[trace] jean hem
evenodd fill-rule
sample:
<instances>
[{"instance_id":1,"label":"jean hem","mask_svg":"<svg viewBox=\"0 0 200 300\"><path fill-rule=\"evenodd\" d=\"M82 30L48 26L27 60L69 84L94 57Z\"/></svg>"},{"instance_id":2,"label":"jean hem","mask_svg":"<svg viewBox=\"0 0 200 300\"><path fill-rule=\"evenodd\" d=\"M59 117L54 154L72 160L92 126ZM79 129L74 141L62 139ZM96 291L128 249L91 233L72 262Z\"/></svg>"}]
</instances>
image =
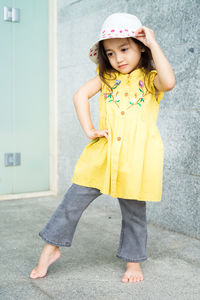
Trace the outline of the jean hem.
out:
<instances>
[{"instance_id":1,"label":"jean hem","mask_svg":"<svg viewBox=\"0 0 200 300\"><path fill-rule=\"evenodd\" d=\"M69 243L63 244L52 241L51 241L46 238L40 233L39 234L39 235L43 240L49 244L56 246L69 247L71 246L71 243Z\"/></svg>"},{"instance_id":2,"label":"jean hem","mask_svg":"<svg viewBox=\"0 0 200 300\"><path fill-rule=\"evenodd\" d=\"M134 259L125 257L118 254L116 254L116 257L123 259L124 261L131 262L141 262L147 260L147 257L140 258L138 259Z\"/></svg>"}]
</instances>

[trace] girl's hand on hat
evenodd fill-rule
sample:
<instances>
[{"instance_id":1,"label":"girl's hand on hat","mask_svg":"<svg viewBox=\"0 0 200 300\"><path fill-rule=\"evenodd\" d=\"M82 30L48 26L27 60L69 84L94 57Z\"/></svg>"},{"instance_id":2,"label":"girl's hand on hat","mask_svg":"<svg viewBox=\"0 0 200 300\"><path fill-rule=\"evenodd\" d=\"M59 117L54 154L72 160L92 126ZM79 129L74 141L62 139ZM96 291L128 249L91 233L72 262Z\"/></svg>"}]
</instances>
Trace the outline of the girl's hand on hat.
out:
<instances>
[{"instance_id":1,"label":"girl's hand on hat","mask_svg":"<svg viewBox=\"0 0 200 300\"><path fill-rule=\"evenodd\" d=\"M140 41L146 46L150 48L152 44L157 43L155 37L153 30L147 27L143 26L141 27L137 30L135 32L135 38ZM145 36L140 36L140 35L144 35Z\"/></svg>"},{"instance_id":2,"label":"girl's hand on hat","mask_svg":"<svg viewBox=\"0 0 200 300\"><path fill-rule=\"evenodd\" d=\"M105 136L108 140L108 131L107 129L103 130L98 130L92 129L88 132L87 133L87 137L90 139L94 139L98 137L101 137Z\"/></svg>"}]
</instances>

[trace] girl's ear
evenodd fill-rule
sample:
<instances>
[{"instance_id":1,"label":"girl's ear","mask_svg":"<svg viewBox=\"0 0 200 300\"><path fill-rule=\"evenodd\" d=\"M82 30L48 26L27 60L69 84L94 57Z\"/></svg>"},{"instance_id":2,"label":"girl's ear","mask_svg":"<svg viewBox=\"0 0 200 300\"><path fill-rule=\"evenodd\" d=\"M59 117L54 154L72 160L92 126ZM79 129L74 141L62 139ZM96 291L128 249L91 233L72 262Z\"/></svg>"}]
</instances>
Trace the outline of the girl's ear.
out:
<instances>
[{"instance_id":1,"label":"girl's ear","mask_svg":"<svg viewBox=\"0 0 200 300\"><path fill-rule=\"evenodd\" d=\"M141 48L141 52L145 52L145 49L143 48Z\"/></svg>"}]
</instances>

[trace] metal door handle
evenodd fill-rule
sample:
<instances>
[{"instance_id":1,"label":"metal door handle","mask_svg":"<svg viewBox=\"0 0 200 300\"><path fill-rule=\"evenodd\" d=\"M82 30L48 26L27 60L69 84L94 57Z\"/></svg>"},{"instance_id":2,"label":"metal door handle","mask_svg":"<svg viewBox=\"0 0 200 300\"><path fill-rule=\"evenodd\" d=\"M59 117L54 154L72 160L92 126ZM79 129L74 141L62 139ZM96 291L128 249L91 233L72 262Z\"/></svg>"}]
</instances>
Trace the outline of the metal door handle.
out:
<instances>
[{"instance_id":1,"label":"metal door handle","mask_svg":"<svg viewBox=\"0 0 200 300\"><path fill-rule=\"evenodd\" d=\"M5 6L4 9L4 21L11 22L19 22L20 20L20 9L16 8L12 8Z\"/></svg>"}]
</instances>

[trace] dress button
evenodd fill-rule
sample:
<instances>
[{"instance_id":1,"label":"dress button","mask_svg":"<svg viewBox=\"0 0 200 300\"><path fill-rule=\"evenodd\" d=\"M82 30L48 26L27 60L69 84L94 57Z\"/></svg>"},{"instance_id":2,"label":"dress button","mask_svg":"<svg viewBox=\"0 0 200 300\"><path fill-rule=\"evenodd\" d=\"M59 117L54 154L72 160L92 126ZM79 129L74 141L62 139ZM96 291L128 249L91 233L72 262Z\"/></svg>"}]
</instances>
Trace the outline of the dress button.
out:
<instances>
[{"instance_id":1,"label":"dress button","mask_svg":"<svg viewBox=\"0 0 200 300\"><path fill-rule=\"evenodd\" d=\"M121 115L124 115L126 113L123 111L121 111Z\"/></svg>"},{"instance_id":2,"label":"dress button","mask_svg":"<svg viewBox=\"0 0 200 300\"><path fill-rule=\"evenodd\" d=\"M128 92L125 92L125 96L128 96Z\"/></svg>"},{"instance_id":3,"label":"dress button","mask_svg":"<svg viewBox=\"0 0 200 300\"><path fill-rule=\"evenodd\" d=\"M120 141L121 139L121 137L117 137L117 140Z\"/></svg>"}]
</instances>

